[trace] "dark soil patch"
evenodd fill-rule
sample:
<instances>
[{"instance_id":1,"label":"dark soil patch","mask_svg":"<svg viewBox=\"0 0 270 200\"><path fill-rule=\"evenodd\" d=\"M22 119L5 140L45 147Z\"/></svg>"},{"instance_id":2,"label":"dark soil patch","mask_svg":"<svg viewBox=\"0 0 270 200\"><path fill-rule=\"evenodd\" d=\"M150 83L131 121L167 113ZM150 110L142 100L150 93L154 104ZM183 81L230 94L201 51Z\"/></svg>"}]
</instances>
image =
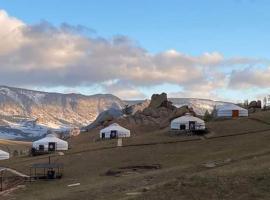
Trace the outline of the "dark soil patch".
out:
<instances>
[{"instance_id":1,"label":"dark soil patch","mask_svg":"<svg viewBox=\"0 0 270 200\"><path fill-rule=\"evenodd\" d=\"M128 166L120 167L116 169L110 169L104 174L107 176L118 176L116 177L128 175L136 173L143 173L147 171L156 170L160 169L161 167L161 165L159 164L154 164L150 165L140 165Z\"/></svg>"}]
</instances>

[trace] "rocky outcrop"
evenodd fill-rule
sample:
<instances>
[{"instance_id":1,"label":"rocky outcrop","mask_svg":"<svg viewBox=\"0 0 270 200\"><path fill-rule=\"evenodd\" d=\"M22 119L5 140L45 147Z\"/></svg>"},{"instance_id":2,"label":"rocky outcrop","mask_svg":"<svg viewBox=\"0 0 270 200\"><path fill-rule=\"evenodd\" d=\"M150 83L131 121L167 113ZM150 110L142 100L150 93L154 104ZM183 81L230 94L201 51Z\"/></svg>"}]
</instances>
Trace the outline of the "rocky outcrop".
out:
<instances>
[{"instance_id":1,"label":"rocky outcrop","mask_svg":"<svg viewBox=\"0 0 270 200\"><path fill-rule=\"evenodd\" d=\"M130 105L126 105L123 110L122 110L124 114L128 115L132 115L139 111L142 111L149 106L150 102L149 100L145 100L145 101L137 103L137 104Z\"/></svg>"},{"instance_id":2,"label":"rocky outcrop","mask_svg":"<svg viewBox=\"0 0 270 200\"><path fill-rule=\"evenodd\" d=\"M259 100L257 101L251 101L248 106L248 108L261 108L261 101Z\"/></svg>"},{"instance_id":3,"label":"rocky outcrop","mask_svg":"<svg viewBox=\"0 0 270 200\"><path fill-rule=\"evenodd\" d=\"M260 112L262 107L261 102L260 100L256 101L251 101L248 106L248 110L250 114L251 113Z\"/></svg>"},{"instance_id":4,"label":"rocky outcrop","mask_svg":"<svg viewBox=\"0 0 270 200\"><path fill-rule=\"evenodd\" d=\"M97 120L87 128L92 128L101 126L102 127L115 122L120 124L130 129L137 130L145 126L146 127L150 126L158 129L168 127L172 119L176 118L185 114L186 113L190 113L194 115L193 109L187 106L183 106L179 108L173 106L171 102L167 100L167 96L167 93L157 94L152 95L151 101L147 107L142 110L138 110L135 114L128 114L128 112L125 112L125 115L110 118L110 117L106 118L105 116L99 116Z\"/></svg>"},{"instance_id":5,"label":"rocky outcrop","mask_svg":"<svg viewBox=\"0 0 270 200\"><path fill-rule=\"evenodd\" d=\"M167 96L167 94L165 93L161 93L163 94L153 94L151 98L151 101L149 105L150 108L158 108L162 106L162 104L166 103L168 101Z\"/></svg>"},{"instance_id":6,"label":"rocky outcrop","mask_svg":"<svg viewBox=\"0 0 270 200\"><path fill-rule=\"evenodd\" d=\"M109 109L100 113L96 120L92 123L86 127L86 129L90 129L100 126L105 126L112 121L122 116L123 116L123 112L121 110L112 108L110 109Z\"/></svg>"}]
</instances>

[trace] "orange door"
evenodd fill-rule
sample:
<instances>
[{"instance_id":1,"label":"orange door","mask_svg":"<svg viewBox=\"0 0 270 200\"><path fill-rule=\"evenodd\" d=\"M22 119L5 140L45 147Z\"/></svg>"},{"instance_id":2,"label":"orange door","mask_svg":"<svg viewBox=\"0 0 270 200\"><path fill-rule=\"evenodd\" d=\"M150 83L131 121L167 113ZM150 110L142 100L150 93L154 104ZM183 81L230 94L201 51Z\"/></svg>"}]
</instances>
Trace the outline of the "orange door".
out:
<instances>
[{"instance_id":1,"label":"orange door","mask_svg":"<svg viewBox=\"0 0 270 200\"><path fill-rule=\"evenodd\" d=\"M232 110L232 117L239 117L239 110Z\"/></svg>"}]
</instances>

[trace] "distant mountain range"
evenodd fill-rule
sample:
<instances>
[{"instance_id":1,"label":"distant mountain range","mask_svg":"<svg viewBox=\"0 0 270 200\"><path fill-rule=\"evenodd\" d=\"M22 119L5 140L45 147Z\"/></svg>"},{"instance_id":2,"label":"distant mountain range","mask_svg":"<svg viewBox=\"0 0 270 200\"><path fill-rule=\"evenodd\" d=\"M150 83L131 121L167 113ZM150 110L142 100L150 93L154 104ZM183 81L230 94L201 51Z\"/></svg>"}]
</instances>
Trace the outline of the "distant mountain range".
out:
<instances>
[{"instance_id":1,"label":"distant mountain range","mask_svg":"<svg viewBox=\"0 0 270 200\"><path fill-rule=\"evenodd\" d=\"M42 92L18 88L4 86L0 86L0 138L3 138L24 137L28 135L31 137L35 136L39 136L41 132L44 134L48 128L57 129L66 129L73 126L84 126L94 121L98 114L108 109L114 108L115 109L122 109L124 102L116 96L109 94L98 94L89 96L78 94L66 94ZM13 134L14 132L14 136L10 136Z\"/></svg>"},{"instance_id":2,"label":"distant mountain range","mask_svg":"<svg viewBox=\"0 0 270 200\"><path fill-rule=\"evenodd\" d=\"M78 94L71 94L51 93L4 86L0 86L0 138L11 139L30 139L43 136L47 131L48 129L65 130L75 126L82 127L88 125L94 121L101 112L111 109L115 111L119 110L118 114L127 105L136 105L144 100L132 101L125 101L111 94L98 94L89 96ZM216 104L221 104L224 102L219 102L203 99L181 98L171 98L170 100L177 106L187 105L193 108L196 113L200 115L204 114L206 110L211 111Z\"/></svg>"}]
</instances>

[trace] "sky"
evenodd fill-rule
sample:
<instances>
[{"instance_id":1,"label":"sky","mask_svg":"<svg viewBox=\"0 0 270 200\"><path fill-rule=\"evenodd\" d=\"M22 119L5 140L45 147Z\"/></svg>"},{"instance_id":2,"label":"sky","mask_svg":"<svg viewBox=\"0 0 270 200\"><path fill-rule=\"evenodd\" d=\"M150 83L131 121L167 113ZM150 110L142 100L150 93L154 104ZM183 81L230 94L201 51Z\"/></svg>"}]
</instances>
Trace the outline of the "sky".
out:
<instances>
[{"instance_id":1,"label":"sky","mask_svg":"<svg viewBox=\"0 0 270 200\"><path fill-rule=\"evenodd\" d=\"M166 92L171 97L184 97L205 98L238 102L247 99L259 99L270 92L270 57L269 53L270 39L270 2L266 0L206 0L202 1L194 0L116 0L112 1L102 0L97 1L85 0L68 1L60 0L11 0L0 0L0 84L5 85L47 91L70 93L74 92L89 95L97 93L111 93L123 99L140 99L149 98L154 93Z\"/></svg>"}]
</instances>

